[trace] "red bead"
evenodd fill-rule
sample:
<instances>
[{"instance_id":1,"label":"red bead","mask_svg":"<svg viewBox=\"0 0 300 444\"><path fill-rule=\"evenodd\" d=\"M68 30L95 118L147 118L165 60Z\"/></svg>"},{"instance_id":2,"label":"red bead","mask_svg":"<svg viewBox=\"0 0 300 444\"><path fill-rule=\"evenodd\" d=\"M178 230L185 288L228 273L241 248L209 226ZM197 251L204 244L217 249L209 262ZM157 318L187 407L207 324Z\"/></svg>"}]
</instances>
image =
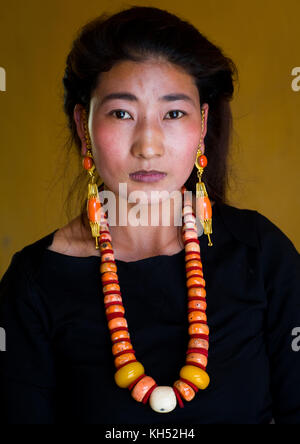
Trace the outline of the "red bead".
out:
<instances>
[{"instance_id":1,"label":"red bead","mask_svg":"<svg viewBox=\"0 0 300 444\"><path fill-rule=\"evenodd\" d=\"M93 164L93 159L91 157L87 156L85 156L83 160L83 165L84 169L88 170L92 168Z\"/></svg>"},{"instance_id":2,"label":"red bead","mask_svg":"<svg viewBox=\"0 0 300 444\"><path fill-rule=\"evenodd\" d=\"M205 168L207 166L208 160L207 162L207 157L205 155L201 155L198 161L198 162L200 166L200 167Z\"/></svg>"}]
</instances>

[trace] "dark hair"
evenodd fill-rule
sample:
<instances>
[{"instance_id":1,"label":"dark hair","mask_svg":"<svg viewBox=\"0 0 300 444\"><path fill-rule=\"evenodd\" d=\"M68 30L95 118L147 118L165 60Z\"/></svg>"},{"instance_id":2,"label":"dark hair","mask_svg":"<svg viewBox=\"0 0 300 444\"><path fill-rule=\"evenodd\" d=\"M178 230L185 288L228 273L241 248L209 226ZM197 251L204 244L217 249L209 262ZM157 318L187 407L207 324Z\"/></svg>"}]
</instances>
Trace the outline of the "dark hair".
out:
<instances>
[{"instance_id":1,"label":"dark hair","mask_svg":"<svg viewBox=\"0 0 300 444\"><path fill-rule=\"evenodd\" d=\"M105 13L89 22L80 29L67 58L63 81L64 89L64 110L67 116L70 133L69 143L77 145L79 156L81 152L81 142L76 130L73 115L75 104L83 104L88 114L91 94L97 86L100 72L109 71L116 62L124 60L143 61L152 56L162 56L168 61L181 67L194 78L199 92L201 107L204 102L209 104L207 131L205 139L205 153L208 159L208 164L203 173L203 177L210 199L219 203L226 203L226 191L228 183L228 153L231 140L232 116L229 102L232 98L234 75L237 79L237 69L233 61L222 53L221 49L212 43L190 23L167 11L155 7L133 6L110 16ZM188 190L194 191L198 180L196 166L185 184ZM86 206L86 199L82 207L82 216ZM81 177L88 174L82 169Z\"/></svg>"}]
</instances>

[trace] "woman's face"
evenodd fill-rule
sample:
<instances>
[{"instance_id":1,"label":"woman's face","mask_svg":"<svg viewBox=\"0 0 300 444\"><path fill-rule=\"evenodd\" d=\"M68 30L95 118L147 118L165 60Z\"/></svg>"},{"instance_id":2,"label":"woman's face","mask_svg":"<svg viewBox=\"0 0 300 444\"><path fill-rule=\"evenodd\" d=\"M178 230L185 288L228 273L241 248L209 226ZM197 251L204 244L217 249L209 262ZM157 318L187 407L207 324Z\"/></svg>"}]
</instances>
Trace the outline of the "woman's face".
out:
<instances>
[{"instance_id":1,"label":"woman's face","mask_svg":"<svg viewBox=\"0 0 300 444\"><path fill-rule=\"evenodd\" d=\"M165 190L170 193L175 190L179 190L189 177L194 166L198 145L201 139L201 112L198 90L191 76L177 66L164 61L155 59L145 62L122 61L115 65L110 71L101 73L98 85L91 97L89 120L88 124L92 145L93 156L97 170L107 189L111 190L118 195L119 183L127 183L127 195L136 190L145 191L150 202L150 190L161 191ZM129 174L139 170L156 170L167 174L157 182L139 182L132 179ZM205 137L208 105L204 104L202 108L205 112L204 130L202 136ZM77 108L78 135L84 140L79 123L79 113ZM115 97L106 97L113 93Z\"/></svg>"}]
</instances>

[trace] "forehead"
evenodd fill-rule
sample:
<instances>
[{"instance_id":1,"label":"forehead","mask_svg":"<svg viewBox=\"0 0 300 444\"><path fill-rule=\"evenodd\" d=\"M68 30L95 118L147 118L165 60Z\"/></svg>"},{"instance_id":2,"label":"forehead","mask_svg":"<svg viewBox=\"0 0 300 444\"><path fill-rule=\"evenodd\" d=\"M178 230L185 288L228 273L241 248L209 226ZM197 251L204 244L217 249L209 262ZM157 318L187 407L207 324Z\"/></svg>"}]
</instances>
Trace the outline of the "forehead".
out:
<instances>
[{"instance_id":1,"label":"forehead","mask_svg":"<svg viewBox=\"0 0 300 444\"><path fill-rule=\"evenodd\" d=\"M166 93L171 92L184 92L194 96L197 95L198 91L194 78L181 67L162 59L151 59L141 62L127 61L120 61L113 66L110 71L104 72L99 75L98 83L94 93L100 95L126 88L141 94L157 94L161 95L162 91Z\"/></svg>"}]
</instances>

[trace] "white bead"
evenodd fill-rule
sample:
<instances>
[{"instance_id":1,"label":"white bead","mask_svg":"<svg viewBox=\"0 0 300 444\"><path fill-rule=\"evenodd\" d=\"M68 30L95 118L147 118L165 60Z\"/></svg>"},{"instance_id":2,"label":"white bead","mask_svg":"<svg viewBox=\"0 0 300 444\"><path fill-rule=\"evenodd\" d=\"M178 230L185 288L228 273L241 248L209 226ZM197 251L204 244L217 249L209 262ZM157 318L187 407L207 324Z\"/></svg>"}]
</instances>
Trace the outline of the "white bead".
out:
<instances>
[{"instance_id":1,"label":"white bead","mask_svg":"<svg viewBox=\"0 0 300 444\"><path fill-rule=\"evenodd\" d=\"M150 396L149 403L152 409L157 412L162 413L166 413L170 412L175 409L177 404L177 400L176 396L172 387L166 386L159 386L154 389Z\"/></svg>"}]
</instances>

